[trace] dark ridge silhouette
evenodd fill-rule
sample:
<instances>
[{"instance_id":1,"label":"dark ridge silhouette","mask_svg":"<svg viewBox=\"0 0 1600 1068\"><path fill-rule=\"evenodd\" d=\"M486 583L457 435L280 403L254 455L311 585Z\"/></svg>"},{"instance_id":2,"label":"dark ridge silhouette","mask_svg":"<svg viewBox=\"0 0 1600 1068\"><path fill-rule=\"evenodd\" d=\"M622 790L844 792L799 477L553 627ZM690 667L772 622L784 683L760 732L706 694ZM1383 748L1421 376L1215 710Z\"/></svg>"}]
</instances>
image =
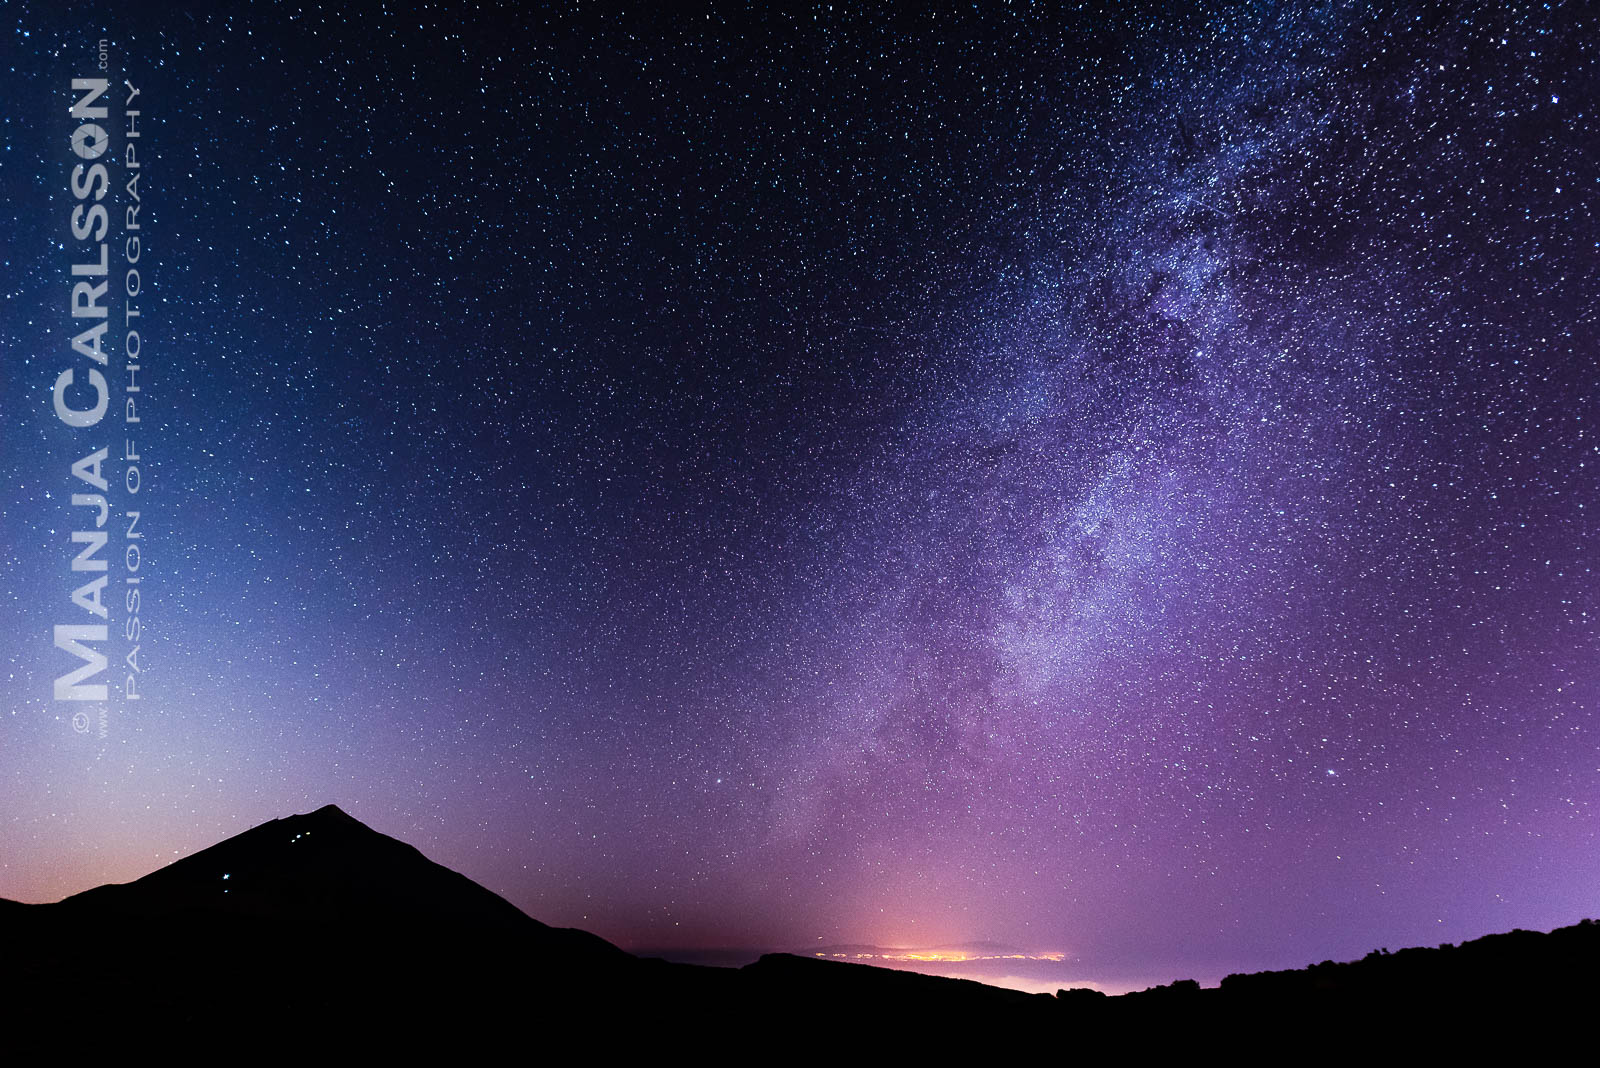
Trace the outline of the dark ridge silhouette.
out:
<instances>
[{"instance_id":1,"label":"dark ridge silhouette","mask_svg":"<svg viewBox=\"0 0 1600 1068\"><path fill-rule=\"evenodd\" d=\"M462 875L429 860L414 847L370 829L332 804L308 814L270 821L129 883L101 886L65 899L56 907L74 917L166 923L225 923L240 920L303 928L307 925L367 933L405 928L534 940L547 950L579 954L627 956L601 938L579 930L551 928L532 919L509 902Z\"/></svg>"},{"instance_id":2,"label":"dark ridge silhouette","mask_svg":"<svg viewBox=\"0 0 1600 1068\"><path fill-rule=\"evenodd\" d=\"M1361 1052L1376 1038L1439 1045L1498 1034L1536 1045L1586 1021L1600 987L1600 925L1589 921L1546 934L1519 930L1435 949L1379 950L1358 961L1229 977L1215 990L1184 980L1116 998L1081 989L1036 996L971 981L789 954L769 954L739 970L636 958L590 933L542 925L499 896L331 806L268 822L129 883L99 887L44 906L0 900L0 936L8 950L0 981L0 1010L11 1034L179 1035L191 1040L266 1043L330 1036L388 1048L416 1042L540 1041L556 1032L607 1047L743 1050L751 1059L773 1053L831 1055L843 1044L972 1043L1021 1051L1175 1054L1221 1043L1243 1052L1306 1059L1305 1034L1317 1033L1317 1056Z\"/></svg>"},{"instance_id":3,"label":"dark ridge silhouette","mask_svg":"<svg viewBox=\"0 0 1600 1068\"><path fill-rule=\"evenodd\" d=\"M849 1011L853 1005L887 1002L915 1005L919 1011L1015 1014L1054 1001L1051 995L1026 993L966 979L943 977L858 963L779 953L768 954L741 969L741 976L753 991L767 990L794 1003L802 1000L812 1008L835 1014Z\"/></svg>"}]
</instances>

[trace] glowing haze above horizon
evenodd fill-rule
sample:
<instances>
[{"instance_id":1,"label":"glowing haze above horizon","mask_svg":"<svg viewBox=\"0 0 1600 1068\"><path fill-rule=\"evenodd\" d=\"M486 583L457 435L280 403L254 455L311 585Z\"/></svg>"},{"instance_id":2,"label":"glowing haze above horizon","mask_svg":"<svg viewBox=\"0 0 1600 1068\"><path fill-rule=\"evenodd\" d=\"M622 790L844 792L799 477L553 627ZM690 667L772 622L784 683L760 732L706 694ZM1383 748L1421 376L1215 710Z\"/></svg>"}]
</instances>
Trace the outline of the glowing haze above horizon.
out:
<instances>
[{"instance_id":1,"label":"glowing haze above horizon","mask_svg":"<svg viewBox=\"0 0 1600 1068\"><path fill-rule=\"evenodd\" d=\"M38 901L133 877L252 825L330 802L499 892L544 922L584 927L628 947L938 946L985 939L1064 959L1083 976L1218 974L1570 922L1600 912L1596 432L1597 156L1595 25L1572 5L1289 5L1117 5L1064 14L1039 4L888 20L824 5L792 14L486 13L258 4L103 29L146 101L149 201L147 698L114 714L106 743L74 734L49 685L65 664L48 639L69 598L69 433L50 417L50 388L67 350L67 90L98 35L61 12L5 12L4 212L4 598L11 622L0 668L0 896Z\"/></svg>"}]
</instances>

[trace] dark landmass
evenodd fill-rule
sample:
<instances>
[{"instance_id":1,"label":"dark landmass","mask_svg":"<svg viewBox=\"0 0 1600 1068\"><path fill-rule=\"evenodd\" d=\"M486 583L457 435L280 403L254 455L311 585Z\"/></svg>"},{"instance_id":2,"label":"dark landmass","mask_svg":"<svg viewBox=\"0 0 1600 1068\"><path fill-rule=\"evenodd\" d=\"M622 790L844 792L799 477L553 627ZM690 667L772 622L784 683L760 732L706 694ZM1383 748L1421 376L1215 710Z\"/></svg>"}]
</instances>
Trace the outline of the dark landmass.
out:
<instances>
[{"instance_id":1,"label":"dark landmass","mask_svg":"<svg viewBox=\"0 0 1600 1068\"><path fill-rule=\"evenodd\" d=\"M0 1015L14 1035L37 1032L138 1046L168 1036L259 1045L326 1037L388 1047L415 1042L519 1041L544 1050L545 1028L602 1047L712 1048L759 1059L776 1053L829 1056L856 1042L914 1050L977 1044L993 1052L1167 1051L1226 1042L1235 1050L1314 1060L1381 1039L1433 1045L1496 1036L1536 1043L1581 1026L1600 991L1600 925L1588 921L1545 934L1518 930L1452 946L1375 952L1358 961L1228 977L1214 990L1184 981L1114 998L1086 990L1031 995L971 981L789 954L769 954L742 968L717 968L636 957L589 933L540 924L497 895L329 805L312 813L269 822L127 884L102 886L45 906L0 900L0 936L8 950L0 990Z\"/></svg>"}]
</instances>

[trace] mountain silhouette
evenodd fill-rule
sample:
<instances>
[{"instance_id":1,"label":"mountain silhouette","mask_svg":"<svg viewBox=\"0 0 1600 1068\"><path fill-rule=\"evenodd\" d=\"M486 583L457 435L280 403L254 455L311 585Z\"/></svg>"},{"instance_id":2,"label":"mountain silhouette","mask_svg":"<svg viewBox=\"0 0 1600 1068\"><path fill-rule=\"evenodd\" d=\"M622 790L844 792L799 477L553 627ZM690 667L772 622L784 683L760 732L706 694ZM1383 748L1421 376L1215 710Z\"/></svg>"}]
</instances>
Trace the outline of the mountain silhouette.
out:
<instances>
[{"instance_id":1,"label":"mountain silhouette","mask_svg":"<svg viewBox=\"0 0 1600 1068\"><path fill-rule=\"evenodd\" d=\"M310 813L267 822L126 884L104 885L46 905L0 904L0 934L25 965L0 974L0 997L42 1019L89 1019L136 1027L156 1018L192 1033L219 1034L290 1018L296 1028L344 1031L358 1024L403 1031L484 1017L499 1020L531 1002L558 1011L587 1009L597 990L630 982L643 963L592 933L540 924L500 896L330 805Z\"/></svg>"},{"instance_id":2,"label":"mountain silhouette","mask_svg":"<svg viewBox=\"0 0 1600 1068\"><path fill-rule=\"evenodd\" d=\"M1215 990L1185 980L1116 998L1082 990L1032 995L975 982L791 954L769 954L742 969L716 968L634 957L591 933L541 924L496 894L329 805L307 814L270 821L126 884L100 886L49 905L0 900L0 935L8 951L0 979L0 1004L11 1029L136 1035L156 1027L197 1040L238 1042L333 1036L388 1048L419 1041L528 1041L554 1032L638 1048L704 1048L708 1039L764 1057L780 1037L798 1053L862 1041L892 1048L910 1038L1028 1051L1169 1054L1218 1043L1282 1054L1305 1033L1323 1031L1322 1053L1401 1035L1434 1050L1469 1033L1440 1021L1471 1021L1472 1033L1549 1037L1585 1018L1600 989L1600 925L1587 921L1546 934L1517 931L1435 949L1411 949L1293 971L1230 976ZM970 943L963 950L1003 951L1009 947Z\"/></svg>"},{"instance_id":3,"label":"mountain silhouette","mask_svg":"<svg viewBox=\"0 0 1600 1068\"><path fill-rule=\"evenodd\" d=\"M551 928L531 918L509 902L466 877L428 859L414 847L369 828L332 804L313 812L267 822L129 883L101 886L64 899L58 906L62 913L148 922L267 923L276 926L336 928L347 933L419 929L480 937L496 935L537 944L543 952L620 959L627 955L601 938L580 930Z\"/></svg>"}]
</instances>

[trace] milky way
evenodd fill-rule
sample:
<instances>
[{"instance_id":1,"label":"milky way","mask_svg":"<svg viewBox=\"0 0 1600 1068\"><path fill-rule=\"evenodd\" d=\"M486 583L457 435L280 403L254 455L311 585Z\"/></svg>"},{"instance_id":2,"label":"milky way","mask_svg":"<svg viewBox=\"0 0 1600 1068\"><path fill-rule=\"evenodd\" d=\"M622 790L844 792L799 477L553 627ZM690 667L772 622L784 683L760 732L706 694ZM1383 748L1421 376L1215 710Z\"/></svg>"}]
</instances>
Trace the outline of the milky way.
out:
<instances>
[{"instance_id":1,"label":"milky way","mask_svg":"<svg viewBox=\"0 0 1600 1068\"><path fill-rule=\"evenodd\" d=\"M107 29L152 103L154 288L163 300L154 377L151 700L102 746L74 740L48 690L64 531L48 409L66 200L53 114L88 37L53 14L8 15L4 154L7 390L5 519L6 597L21 623L6 646L1 895L40 900L126 877L258 821L334 801L555 923L581 925L632 947L924 945L988 938L1063 957L1082 979L1279 966L1599 914L1596 531L1596 26L1574 5L1285 5L1015 9L890 21L823 7L796 15L325 13L283 5Z\"/></svg>"}]
</instances>

